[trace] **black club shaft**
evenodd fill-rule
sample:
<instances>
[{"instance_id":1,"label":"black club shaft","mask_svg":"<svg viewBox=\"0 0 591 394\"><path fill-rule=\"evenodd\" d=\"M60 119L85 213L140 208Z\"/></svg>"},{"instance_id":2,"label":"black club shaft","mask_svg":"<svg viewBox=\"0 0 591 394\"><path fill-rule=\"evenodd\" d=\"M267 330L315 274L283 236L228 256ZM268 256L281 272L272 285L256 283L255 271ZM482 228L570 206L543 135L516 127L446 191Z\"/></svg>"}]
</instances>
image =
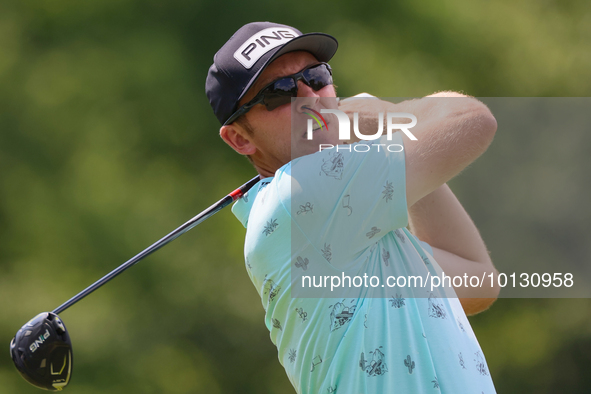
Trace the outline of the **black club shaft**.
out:
<instances>
[{"instance_id":1,"label":"black club shaft","mask_svg":"<svg viewBox=\"0 0 591 394\"><path fill-rule=\"evenodd\" d=\"M85 297L143 259L193 228L241 197L261 179L258 175L249 181L223 198L176 229L136 255L91 285L55 309L52 313L59 314Z\"/></svg>"}]
</instances>

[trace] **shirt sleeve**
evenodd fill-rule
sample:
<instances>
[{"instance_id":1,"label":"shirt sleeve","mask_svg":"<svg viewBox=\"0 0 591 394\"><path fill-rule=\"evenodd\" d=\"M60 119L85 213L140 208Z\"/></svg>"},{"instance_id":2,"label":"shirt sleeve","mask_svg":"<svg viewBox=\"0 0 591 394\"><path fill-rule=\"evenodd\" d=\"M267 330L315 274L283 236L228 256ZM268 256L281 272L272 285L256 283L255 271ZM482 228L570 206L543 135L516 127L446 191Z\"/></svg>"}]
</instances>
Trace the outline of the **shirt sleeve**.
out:
<instances>
[{"instance_id":1,"label":"shirt sleeve","mask_svg":"<svg viewBox=\"0 0 591 394\"><path fill-rule=\"evenodd\" d=\"M349 145L342 145L294 160L291 167L291 202L290 207L293 226L320 250L330 250L329 262L350 261L391 231L406 226L408 222L406 198L405 160L401 132L392 134L392 140L387 140L387 135L375 141L364 141Z\"/></svg>"}]
</instances>

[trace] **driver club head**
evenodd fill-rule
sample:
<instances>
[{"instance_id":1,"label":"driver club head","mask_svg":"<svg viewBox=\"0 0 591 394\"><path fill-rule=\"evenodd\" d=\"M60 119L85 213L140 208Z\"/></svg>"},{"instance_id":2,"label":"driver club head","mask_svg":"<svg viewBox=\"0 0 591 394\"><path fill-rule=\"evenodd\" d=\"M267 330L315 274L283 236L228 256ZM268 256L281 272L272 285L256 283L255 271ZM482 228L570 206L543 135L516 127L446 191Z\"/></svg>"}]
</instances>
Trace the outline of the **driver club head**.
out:
<instances>
[{"instance_id":1,"label":"driver club head","mask_svg":"<svg viewBox=\"0 0 591 394\"><path fill-rule=\"evenodd\" d=\"M11 357L17 369L24 379L36 387L47 390L60 391L68 384L72 371L72 344L68 333L64 324L57 314L50 312L45 312L39 314L28 322L17 332L10 345Z\"/></svg>"}]
</instances>

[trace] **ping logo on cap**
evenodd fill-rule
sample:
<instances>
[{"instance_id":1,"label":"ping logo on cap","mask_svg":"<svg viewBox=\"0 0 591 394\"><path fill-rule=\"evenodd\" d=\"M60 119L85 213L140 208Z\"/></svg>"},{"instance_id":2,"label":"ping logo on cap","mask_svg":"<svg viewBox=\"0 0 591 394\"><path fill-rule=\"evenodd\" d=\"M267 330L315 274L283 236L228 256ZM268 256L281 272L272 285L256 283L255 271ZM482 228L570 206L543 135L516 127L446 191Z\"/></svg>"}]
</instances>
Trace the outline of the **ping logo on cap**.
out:
<instances>
[{"instance_id":1,"label":"ping logo on cap","mask_svg":"<svg viewBox=\"0 0 591 394\"><path fill-rule=\"evenodd\" d=\"M238 49L234 54L233 57L247 69L250 69L264 54L273 49L286 43L299 35L297 32L292 29L284 27L275 27L262 30L250 37Z\"/></svg>"}]
</instances>

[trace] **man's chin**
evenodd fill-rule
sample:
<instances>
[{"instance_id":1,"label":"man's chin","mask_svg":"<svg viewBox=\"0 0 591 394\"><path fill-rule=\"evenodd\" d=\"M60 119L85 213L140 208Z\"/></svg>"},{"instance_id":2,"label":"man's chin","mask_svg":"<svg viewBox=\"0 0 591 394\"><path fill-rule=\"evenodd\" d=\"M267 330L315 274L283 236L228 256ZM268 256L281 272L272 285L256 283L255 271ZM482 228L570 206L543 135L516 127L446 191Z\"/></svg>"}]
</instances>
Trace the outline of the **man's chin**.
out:
<instances>
[{"instance_id":1,"label":"man's chin","mask_svg":"<svg viewBox=\"0 0 591 394\"><path fill-rule=\"evenodd\" d=\"M319 141L311 140L312 141L305 140L294 148L292 147L291 153L292 155L292 160L300 157L316 153L328 148L339 144L338 140L337 142L330 140L322 141L324 140Z\"/></svg>"}]
</instances>

